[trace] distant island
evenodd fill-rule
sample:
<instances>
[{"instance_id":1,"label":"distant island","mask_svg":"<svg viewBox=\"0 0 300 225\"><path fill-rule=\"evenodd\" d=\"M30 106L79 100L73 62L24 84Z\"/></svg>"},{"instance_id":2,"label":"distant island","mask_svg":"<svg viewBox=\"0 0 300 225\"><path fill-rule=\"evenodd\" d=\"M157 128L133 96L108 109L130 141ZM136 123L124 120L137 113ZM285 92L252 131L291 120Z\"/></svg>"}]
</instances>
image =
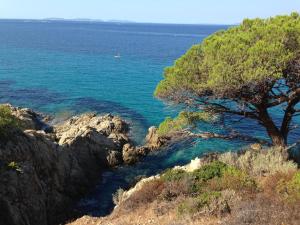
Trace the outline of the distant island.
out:
<instances>
[{"instance_id":1,"label":"distant island","mask_svg":"<svg viewBox=\"0 0 300 225\"><path fill-rule=\"evenodd\" d=\"M0 21L2 20L11 21L15 21L34 22L39 21L43 22L47 21L50 22L55 21L72 22L81 22L98 23L138 23L138 22L126 20L119 20L115 19L107 20L96 19L82 18L76 18L72 19L60 18L53 17L53 18L34 19L15 19L1 18Z\"/></svg>"}]
</instances>

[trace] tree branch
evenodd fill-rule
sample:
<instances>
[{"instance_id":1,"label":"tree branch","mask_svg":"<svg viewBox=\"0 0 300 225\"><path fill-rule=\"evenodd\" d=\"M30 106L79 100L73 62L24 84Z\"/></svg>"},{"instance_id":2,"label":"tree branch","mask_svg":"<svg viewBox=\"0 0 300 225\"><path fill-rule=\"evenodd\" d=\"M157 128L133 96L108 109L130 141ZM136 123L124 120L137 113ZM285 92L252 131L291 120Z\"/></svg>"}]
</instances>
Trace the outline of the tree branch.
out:
<instances>
[{"instance_id":1,"label":"tree branch","mask_svg":"<svg viewBox=\"0 0 300 225\"><path fill-rule=\"evenodd\" d=\"M238 133L234 133L227 135L223 135L215 133L210 132L196 133L191 132L187 130L182 131L183 134L188 136L193 137L205 139L215 138L227 140L238 139L245 141L250 141L263 144L270 145L271 145L270 143L265 140L261 139L246 135L243 135Z\"/></svg>"}]
</instances>

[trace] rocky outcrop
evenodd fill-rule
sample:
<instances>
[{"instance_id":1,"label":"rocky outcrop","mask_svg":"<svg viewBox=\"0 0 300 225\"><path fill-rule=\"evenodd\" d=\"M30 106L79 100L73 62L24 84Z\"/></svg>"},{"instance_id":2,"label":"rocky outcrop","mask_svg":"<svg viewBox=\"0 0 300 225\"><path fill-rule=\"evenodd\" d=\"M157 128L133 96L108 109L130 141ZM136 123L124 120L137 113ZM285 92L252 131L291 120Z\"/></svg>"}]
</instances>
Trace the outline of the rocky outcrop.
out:
<instances>
[{"instance_id":1,"label":"rocky outcrop","mask_svg":"<svg viewBox=\"0 0 300 225\"><path fill-rule=\"evenodd\" d=\"M153 150L156 150L167 144L166 143L172 138L168 137L163 137L158 134L157 129L157 128L153 126L149 128L148 133L146 137L146 146L149 148Z\"/></svg>"},{"instance_id":2,"label":"rocky outcrop","mask_svg":"<svg viewBox=\"0 0 300 225\"><path fill-rule=\"evenodd\" d=\"M47 121L51 118L50 117L34 111L28 108L13 107L13 106L9 104L4 104L7 106L11 109L12 114L18 118L22 123L22 127L25 129L40 130L49 129L50 127L51 126L47 125Z\"/></svg>"},{"instance_id":3,"label":"rocky outcrop","mask_svg":"<svg viewBox=\"0 0 300 225\"><path fill-rule=\"evenodd\" d=\"M77 199L87 192L100 178L101 171L107 168L116 166L123 163L122 151L125 145L132 144L127 135L129 128L128 124L120 118L111 115L99 116L95 114L86 114L74 117L45 131L41 129L48 127L43 116L28 109L15 108L11 106L12 112L22 123L24 130L15 129L9 130L8 138L0 141L0 224L11 225L46 225L57 224L66 218L66 210Z\"/></svg>"},{"instance_id":4,"label":"rocky outcrop","mask_svg":"<svg viewBox=\"0 0 300 225\"><path fill-rule=\"evenodd\" d=\"M98 116L95 114L86 114L74 117L63 123L58 125L54 126L54 130L58 144L65 148L72 149L76 152L76 149L90 149L94 154L97 158L101 157L94 153L98 152L99 146L104 146L105 150L105 154L101 153L102 157L105 157L108 166L116 166L123 163L122 153L123 147L126 144L131 143L131 141L128 137L127 134L129 130L129 125L118 117L113 116L109 114L104 116ZM87 151L81 151L82 153Z\"/></svg>"},{"instance_id":5,"label":"rocky outcrop","mask_svg":"<svg viewBox=\"0 0 300 225\"><path fill-rule=\"evenodd\" d=\"M157 150L168 143L169 139L160 137L155 127L151 127L145 141L145 146L135 146L128 136L129 126L125 121L118 117L109 114L101 116L91 113L73 117L61 123L50 126L51 118L28 109L19 108L9 105L13 115L21 122L21 129L10 129L4 140L0 139L0 195L0 224L11 225L50 225L59 223L67 218L66 210L79 198L85 194L101 177L101 171L122 164L133 164L150 152Z\"/></svg>"},{"instance_id":6,"label":"rocky outcrop","mask_svg":"<svg viewBox=\"0 0 300 225\"><path fill-rule=\"evenodd\" d=\"M131 164L135 163L140 160L140 158L145 156L151 152L157 151L158 150L166 146L171 143L172 138L170 137L163 137L159 136L157 132L157 128L153 126L149 128L148 133L145 139L145 144L142 146L135 146L131 144L127 144L123 146L123 151L122 149L123 155L123 159L126 164Z\"/></svg>"},{"instance_id":7,"label":"rocky outcrop","mask_svg":"<svg viewBox=\"0 0 300 225\"><path fill-rule=\"evenodd\" d=\"M92 113L88 113L81 116L77 116L73 117L65 122L58 125L54 126L54 130L60 145L68 145L72 144L77 137L87 132L91 133L92 131L101 135L107 137L115 142L119 147L123 144L130 141L126 135L129 130L129 125L118 117L113 116L109 114L104 116L98 116Z\"/></svg>"}]
</instances>

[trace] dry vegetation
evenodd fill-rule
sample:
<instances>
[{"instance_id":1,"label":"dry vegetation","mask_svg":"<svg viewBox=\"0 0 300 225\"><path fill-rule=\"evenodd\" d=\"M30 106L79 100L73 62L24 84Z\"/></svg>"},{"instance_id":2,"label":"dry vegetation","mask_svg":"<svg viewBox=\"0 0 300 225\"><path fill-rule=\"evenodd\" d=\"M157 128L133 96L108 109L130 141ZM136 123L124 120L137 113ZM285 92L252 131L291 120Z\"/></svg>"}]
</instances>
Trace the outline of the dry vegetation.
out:
<instances>
[{"instance_id":1,"label":"dry vegetation","mask_svg":"<svg viewBox=\"0 0 300 225\"><path fill-rule=\"evenodd\" d=\"M276 149L254 151L250 150L242 154L232 153L227 153L220 155L212 161L207 161L199 168L191 172L179 168L165 171L160 177L146 182L124 200L124 192L119 191L114 198L119 200L118 206L110 216L101 219L85 217L77 221L73 225L89 224L106 225L132 225L153 224L170 225L217 224L236 225L249 224L292 225L300 224L300 216L299 212L300 202L300 172L294 163L286 160L283 153Z\"/></svg>"}]
</instances>

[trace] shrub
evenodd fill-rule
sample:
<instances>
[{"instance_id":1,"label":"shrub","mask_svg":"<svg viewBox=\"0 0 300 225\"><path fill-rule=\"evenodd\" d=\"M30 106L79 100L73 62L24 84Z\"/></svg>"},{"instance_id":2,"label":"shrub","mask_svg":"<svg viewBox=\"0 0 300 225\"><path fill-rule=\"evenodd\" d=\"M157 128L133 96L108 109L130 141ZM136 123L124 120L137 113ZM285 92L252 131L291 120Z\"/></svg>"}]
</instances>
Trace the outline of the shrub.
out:
<instances>
[{"instance_id":1,"label":"shrub","mask_svg":"<svg viewBox=\"0 0 300 225\"><path fill-rule=\"evenodd\" d=\"M6 137L7 135L7 129L10 129L16 127L20 127L20 121L13 115L12 114L10 107L6 105L0 105L0 137Z\"/></svg>"},{"instance_id":2,"label":"shrub","mask_svg":"<svg viewBox=\"0 0 300 225\"><path fill-rule=\"evenodd\" d=\"M281 172L286 173L291 170L295 171L297 169L297 165L291 161L286 160L286 157L282 154L284 154L280 149L276 148L272 148L267 150L266 154L258 154L253 164L253 173L255 174L268 173L273 174L277 172Z\"/></svg>"},{"instance_id":3,"label":"shrub","mask_svg":"<svg viewBox=\"0 0 300 225\"><path fill-rule=\"evenodd\" d=\"M218 208L218 199L222 197L222 196L221 192L211 191L207 191L209 192L205 192L194 198L190 198L184 201L178 206L177 211L179 215L190 214L194 214L200 211L201 210L203 210L203 212L210 212L215 211L210 209L214 209Z\"/></svg>"},{"instance_id":4,"label":"shrub","mask_svg":"<svg viewBox=\"0 0 300 225\"><path fill-rule=\"evenodd\" d=\"M163 181L159 179L155 179L157 180L150 181L143 185L143 187L139 190L135 192L127 199L123 202L121 203L126 210L133 210L141 206L151 203L156 200L158 199L161 194L163 189L164 189L165 185Z\"/></svg>"},{"instance_id":5,"label":"shrub","mask_svg":"<svg viewBox=\"0 0 300 225\"><path fill-rule=\"evenodd\" d=\"M266 177L262 183L262 186L264 193L268 198L276 200L280 200L277 198L281 197L278 195L277 187L280 182L287 181L291 180L295 173L296 172L283 173L277 172L279 173L272 174Z\"/></svg>"},{"instance_id":6,"label":"shrub","mask_svg":"<svg viewBox=\"0 0 300 225\"><path fill-rule=\"evenodd\" d=\"M289 180L282 180L278 182L277 188L276 188L281 197L288 202L295 202L300 201L300 172L298 172L294 174L294 176Z\"/></svg>"},{"instance_id":7,"label":"shrub","mask_svg":"<svg viewBox=\"0 0 300 225\"><path fill-rule=\"evenodd\" d=\"M193 172L192 171L192 175L196 181L206 181L215 177L221 177L223 173L223 172L227 167L227 165L226 164L219 161L215 161L207 165L205 165L199 169Z\"/></svg>"},{"instance_id":8,"label":"shrub","mask_svg":"<svg viewBox=\"0 0 300 225\"><path fill-rule=\"evenodd\" d=\"M205 206L209 206L212 201L220 197L221 197L221 192L215 191L209 191L211 192L206 192L199 195L196 199L197 204L197 208L199 209Z\"/></svg>"},{"instance_id":9,"label":"shrub","mask_svg":"<svg viewBox=\"0 0 300 225\"><path fill-rule=\"evenodd\" d=\"M211 180L209 183L209 188L213 190L220 190L218 191L229 189L242 192L247 191L253 192L257 189L257 185L254 179L250 177L247 173L234 167L230 166L225 169L224 170L222 176Z\"/></svg>"},{"instance_id":10,"label":"shrub","mask_svg":"<svg viewBox=\"0 0 300 225\"><path fill-rule=\"evenodd\" d=\"M193 214L197 212L196 203L194 198L190 198L188 199L187 199L178 205L177 210L178 215L181 216L187 214Z\"/></svg>"},{"instance_id":11,"label":"shrub","mask_svg":"<svg viewBox=\"0 0 300 225\"><path fill-rule=\"evenodd\" d=\"M182 179L183 178L188 176L188 173L183 170L179 169L168 169L167 171L162 174L161 179L164 181L178 181Z\"/></svg>"},{"instance_id":12,"label":"shrub","mask_svg":"<svg viewBox=\"0 0 300 225\"><path fill-rule=\"evenodd\" d=\"M175 181L169 181L165 182L165 185L160 196L161 199L163 200L170 201L180 196L187 196L191 193L193 182L189 177L185 177L185 178Z\"/></svg>"},{"instance_id":13,"label":"shrub","mask_svg":"<svg viewBox=\"0 0 300 225\"><path fill-rule=\"evenodd\" d=\"M297 171L297 165L291 161L286 160L285 156L281 149L275 147L259 151L248 150L243 154L239 155L235 153L230 152L219 155L219 160L229 165L234 166L253 175L275 174L279 172L284 173L291 171Z\"/></svg>"},{"instance_id":14,"label":"shrub","mask_svg":"<svg viewBox=\"0 0 300 225\"><path fill-rule=\"evenodd\" d=\"M218 160L228 165L235 166L237 166L237 162L239 157L237 153L235 152L226 152L221 154L220 154L218 158Z\"/></svg>"}]
</instances>

